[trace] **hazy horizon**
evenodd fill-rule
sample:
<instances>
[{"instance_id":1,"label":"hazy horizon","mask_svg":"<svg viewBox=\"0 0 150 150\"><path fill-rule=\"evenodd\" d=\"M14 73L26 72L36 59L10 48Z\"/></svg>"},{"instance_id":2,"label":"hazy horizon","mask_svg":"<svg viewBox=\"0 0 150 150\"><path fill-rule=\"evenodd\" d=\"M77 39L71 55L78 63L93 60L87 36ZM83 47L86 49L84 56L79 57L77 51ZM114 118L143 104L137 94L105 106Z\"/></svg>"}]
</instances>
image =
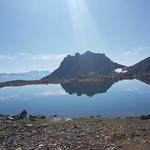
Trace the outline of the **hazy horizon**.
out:
<instances>
[{"instance_id":1,"label":"hazy horizon","mask_svg":"<svg viewBox=\"0 0 150 150\"><path fill-rule=\"evenodd\" d=\"M65 56L61 58L62 57L59 58L46 58L48 59L52 59L54 62L54 59L56 59L55 62L57 59L57 63L55 68L53 65L54 68L50 70L49 69L45 70L47 69L44 70L39 68L40 69L35 70L35 68L31 69L24 70L24 67L22 72L21 70L20 72L21 69L15 72L10 72L9 70L5 72L1 72L0 70L0 73L7 73L5 74L9 73L7 74L12 73L25 73L38 71L42 72L43 71L48 71L50 74L52 72L59 67L61 62L64 58L65 57L67 56L68 55L63 55ZM133 65L139 62L139 61L143 61L141 60L140 60L136 62L135 63L130 65L122 64L120 62L115 61L111 59L113 61L116 63L120 63L122 65L124 65L128 67ZM45 55L45 58L47 56L48 57L51 55ZM75 55L74 53L72 56ZM47 67L46 65L45 69ZM67 54L70 55L72 54ZM107 54L106 56L108 57ZM83 54L82 52L81 54ZM57 56L59 57L59 55ZM41 61L42 63L42 60Z\"/></svg>"},{"instance_id":2,"label":"hazy horizon","mask_svg":"<svg viewBox=\"0 0 150 150\"><path fill-rule=\"evenodd\" d=\"M33 70L46 70L51 72L58 67L64 56L69 55L73 55L77 52L83 53L87 50L98 53L105 53L112 61L128 66L132 65L150 56L150 22L149 18L150 14L150 1L148 0L140 1L142 0L125 0L127 1L119 0L93 0L95 1L87 0L60 0L28 0L24 1L16 0L10 1L0 0L0 16L1 20L0 27L0 72L3 73L27 72Z\"/></svg>"}]
</instances>

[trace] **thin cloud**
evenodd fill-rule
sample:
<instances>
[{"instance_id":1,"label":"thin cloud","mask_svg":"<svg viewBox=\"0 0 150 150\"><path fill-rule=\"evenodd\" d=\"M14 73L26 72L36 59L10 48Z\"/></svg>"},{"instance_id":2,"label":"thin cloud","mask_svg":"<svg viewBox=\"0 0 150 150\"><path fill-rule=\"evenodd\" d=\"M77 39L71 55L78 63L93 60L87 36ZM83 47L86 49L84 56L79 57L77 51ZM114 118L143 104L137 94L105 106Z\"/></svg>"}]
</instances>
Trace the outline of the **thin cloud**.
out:
<instances>
[{"instance_id":1,"label":"thin cloud","mask_svg":"<svg viewBox=\"0 0 150 150\"><path fill-rule=\"evenodd\" d=\"M143 56L143 53L149 54L147 53L150 51L150 47L138 47L132 50L123 52L124 55L129 56L138 56L142 54Z\"/></svg>"},{"instance_id":2,"label":"thin cloud","mask_svg":"<svg viewBox=\"0 0 150 150\"><path fill-rule=\"evenodd\" d=\"M64 54L42 54L24 53L18 53L20 54L8 55L0 54L0 66L2 74L4 72L10 73L11 72L27 72L33 70L48 70L52 71L56 69L59 65L60 63L66 55Z\"/></svg>"},{"instance_id":3,"label":"thin cloud","mask_svg":"<svg viewBox=\"0 0 150 150\"><path fill-rule=\"evenodd\" d=\"M51 96L64 95L66 95L66 92L64 91L45 91L47 92L42 92L39 94L37 95L40 96L44 97Z\"/></svg>"},{"instance_id":4,"label":"thin cloud","mask_svg":"<svg viewBox=\"0 0 150 150\"><path fill-rule=\"evenodd\" d=\"M129 66L133 65L146 58L150 56L150 47L137 47L130 50L125 50L120 53L119 53L114 56L113 57L112 59L119 63L124 65Z\"/></svg>"},{"instance_id":5,"label":"thin cloud","mask_svg":"<svg viewBox=\"0 0 150 150\"><path fill-rule=\"evenodd\" d=\"M4 96L0 96L0 101L15 100L16 98L20 98L19 97L18 95L2 95Z\"/></svg>"},{"instance_id":6,"label":"thin cloud","mask_svg":"<svg viewBox=\"0 0 150 150\"><path fill-rule=\"evenodd\" d=\"M12 56L0 54L0 59L3 60L13 60L17 58L14 56Z\"/></svg>"},{"instance_id":7,"label":"thin cloud","mask_svg":"<svg viewBox=\"0 0 150 150\"><path fill-rule=\"evenodd\" d=\"M35 55L31 57L32 59L41 60L50 60L61 59L65 57L67 55L61 54L51 54L47 55L48 54L44 55Z\"/></svg>"},{"instance_id":8,"label":"thin cloud","mask_svg":"<svg viewBox=\"0 0 150 150\"><path fill-rule=\"evenodd\" d=\"M18 54L14 56L15 55L9 56L11 55L6 55L0 54L0 59L7 60L5 59L10 60L20 59L18 58L23 59L40 60L50 60L61 59L65 57L67 55L65 54L35 54L25 53L21 53L19 54Z\"/></svg>"}]
</instances>

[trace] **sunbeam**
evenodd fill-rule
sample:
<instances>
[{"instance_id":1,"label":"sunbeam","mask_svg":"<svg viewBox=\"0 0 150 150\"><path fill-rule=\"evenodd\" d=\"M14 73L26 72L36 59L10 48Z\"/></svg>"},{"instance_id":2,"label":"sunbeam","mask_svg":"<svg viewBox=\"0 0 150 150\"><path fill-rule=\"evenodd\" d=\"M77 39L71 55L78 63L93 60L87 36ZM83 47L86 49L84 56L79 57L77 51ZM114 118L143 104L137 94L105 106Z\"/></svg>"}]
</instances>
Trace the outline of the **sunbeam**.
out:
<instances>
[{"instance_id":1,"label":"sunbeam","mask_svg":"<svg viewBox=\"0 0 150 150\"><path fill-rule=\"evenodd\" d=\"M85 0L68 0L68 2L70 17L72 26L73 34L76 45L77 46L84 48L87 48L94 49L94 47L102 44L101 41L100 37L98 33L98 29L96 24Z\"/></svg>"}]
</instances>

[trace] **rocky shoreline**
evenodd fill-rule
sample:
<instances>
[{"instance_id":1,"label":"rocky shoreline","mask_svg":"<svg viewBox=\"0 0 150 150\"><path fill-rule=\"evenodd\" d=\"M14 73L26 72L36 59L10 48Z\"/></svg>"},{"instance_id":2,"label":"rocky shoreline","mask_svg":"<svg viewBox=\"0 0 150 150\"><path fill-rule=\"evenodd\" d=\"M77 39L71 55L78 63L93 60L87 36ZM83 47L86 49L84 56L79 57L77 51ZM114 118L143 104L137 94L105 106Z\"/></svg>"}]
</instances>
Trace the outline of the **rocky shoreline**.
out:
<instances>
[{"instance_id":1,"label":"rocky shoreline","mask_svg":"<svg viewBox=\"0 0 150 150\"><path fill-rule=\"evenodd\" d=\"M85 83L98 82L109 81L113 81L117 82L121 80L129 80L133 79L144 78L149 81L150 80L150 76L142 75L125 74L113 74L111 75L103 75L91 77L83 77L67 79L59 78L50 79L36 80L15 80L4 82L0 82L0 88L17 86L35 85L44 84L53 84L70 83Z\"/></svg>"},{"instance_id":2,"label":"rocky shoreline","mask_svg":"<svg viewBox=\"0 0 150 150\"><path fill-rule=\"evenodd\" d=\"M149 150L150 146L150 115L145 115L138 117L116 118L103 118L99 116L95 117L83 118L58 118L55 116L47 117L43 115L34 116L28 115L26 111L22 111L20 114L12 116L6 115L0 115L0 150L52 150L112 150Z\"/></svg>"}]
</instances>

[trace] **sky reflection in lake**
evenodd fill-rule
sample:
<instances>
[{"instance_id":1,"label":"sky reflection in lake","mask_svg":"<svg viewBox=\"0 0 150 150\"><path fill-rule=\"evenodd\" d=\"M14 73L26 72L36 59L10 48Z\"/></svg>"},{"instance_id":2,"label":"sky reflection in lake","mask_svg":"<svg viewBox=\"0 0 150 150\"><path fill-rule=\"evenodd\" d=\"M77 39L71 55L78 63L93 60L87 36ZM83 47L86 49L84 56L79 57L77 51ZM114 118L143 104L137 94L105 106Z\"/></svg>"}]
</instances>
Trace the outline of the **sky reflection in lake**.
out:
<instances>
[{"instance_id":1,"label":"sky reflection in lake","mask_svg":"<svg viewBox=\"0 0 150 150\"><path fill-rule=\"evenodd\" d=\"M150 102L150 86L138 80L126 80L117 82L112 81L100 83L89 83L91 84L86 83L78 84L80 83L72 84L65 84L61 85L57 84L41 85L37 85L17 87L6 87L0 89L0 113L6 114L14 114L18 113L24 109L26 109L29 113L34 114L41 114L52 115L56 114L62 117L73 117L97 115L108 116L110 117L115 116L125 116L146 114L150 113L150 108L149 110Z\"/></svg>"}]
</instances>

